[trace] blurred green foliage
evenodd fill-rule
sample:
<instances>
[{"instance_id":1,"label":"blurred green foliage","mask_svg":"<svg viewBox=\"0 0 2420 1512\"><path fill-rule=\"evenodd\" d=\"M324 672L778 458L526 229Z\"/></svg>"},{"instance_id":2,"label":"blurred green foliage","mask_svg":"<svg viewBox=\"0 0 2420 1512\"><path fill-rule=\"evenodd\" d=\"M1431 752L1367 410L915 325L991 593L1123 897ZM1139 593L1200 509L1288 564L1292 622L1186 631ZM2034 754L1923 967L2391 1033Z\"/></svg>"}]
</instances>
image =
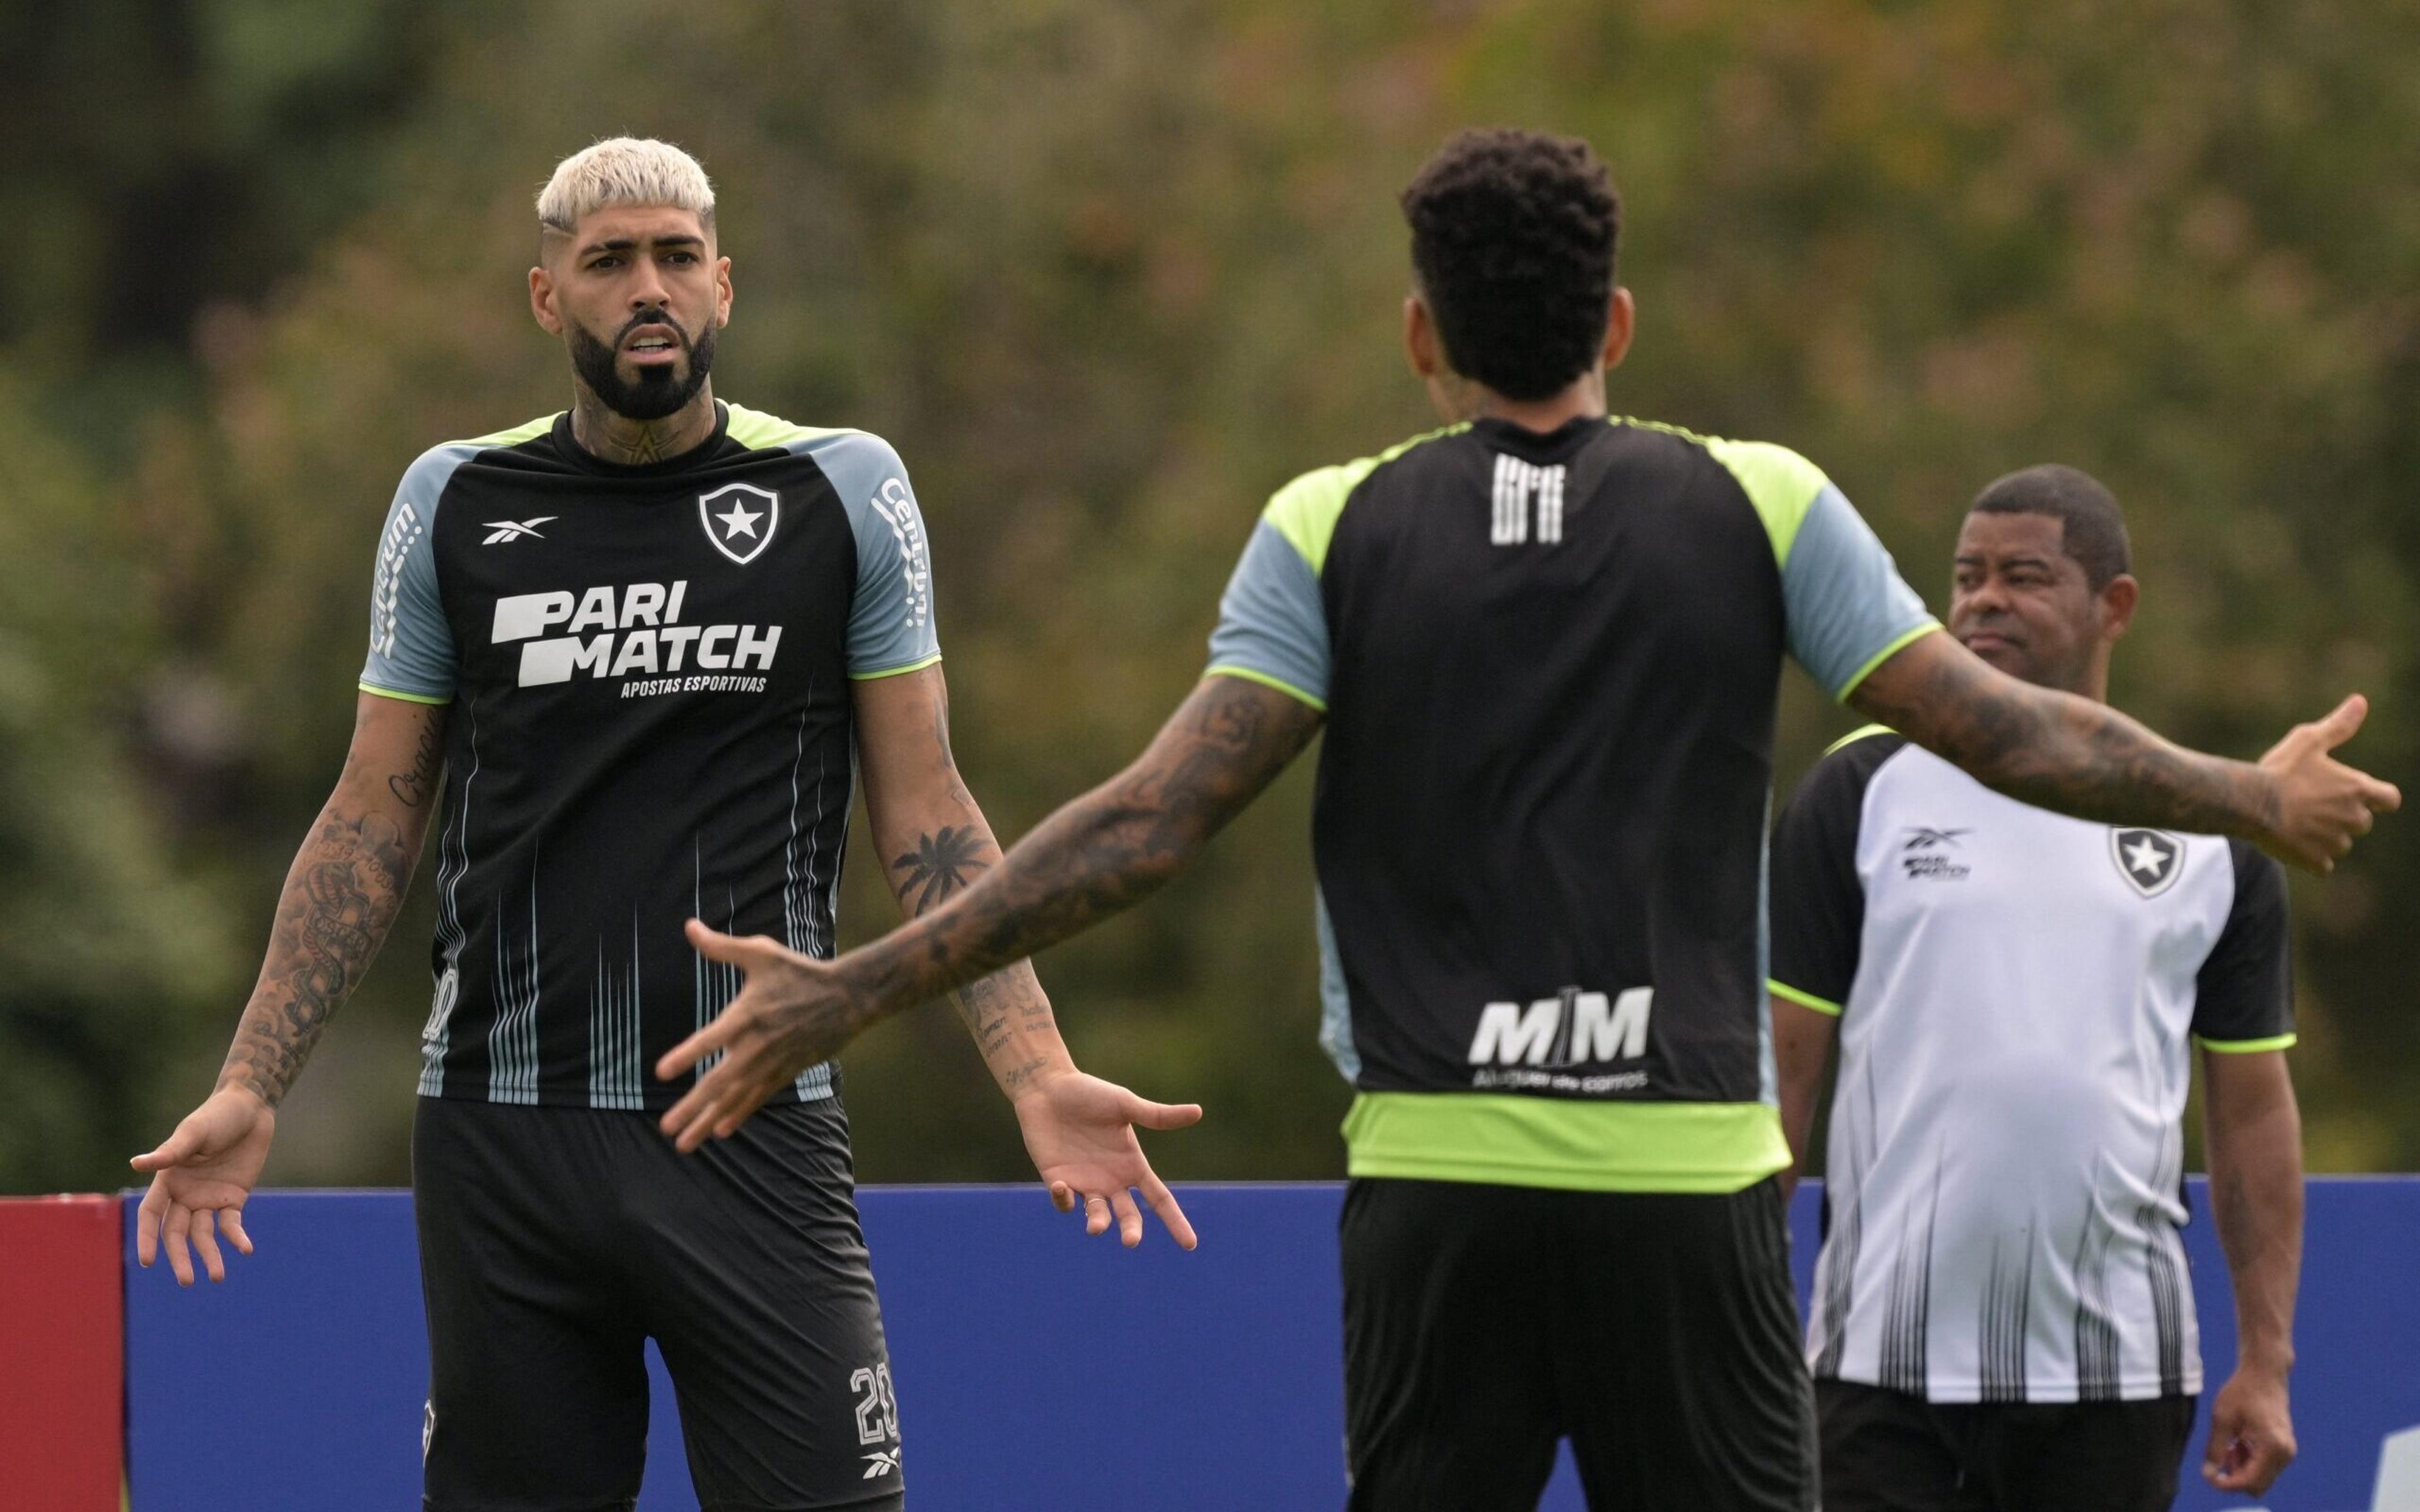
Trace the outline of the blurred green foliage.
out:
<instances>
[{"instance_id":1,"label":"blurred green foliage","mask_svg":"<svg viewBox=\"0 0 2420 1512\"><path fill-rule=\"evenodd\" d=\"M634 0L306 4L299 0L8 0L0 16L20 85L3 100L14 278L0 285L1 395L22 438L0 463L0 1187L104 1186L210 1082L292 846L336 771L347 733L374 535L399 471L433 440L489 431L566 403L565 359L524 313L534 189L564 152L626 129L681 141L715 174L738 297L717 391L801 421L876 429L907 456L931 519L961 760L1002 834L1014 836L1135 750L1194 679L1219 587L1264 497L1296 471L1377 449L1429 423L1394 350L1404 255L1393 191L1453 127L1501 120L1587 134L1613 164L1629 206L1623 270L1643 312L1617 409L1800 448L1846 487L1935 601L1962 502L2001 470L2055 458L2097 471L2130 507L2147 607L2118 662L2118 701L2179 738L2243 755L2356 687L2378 701L2359 758L2409 781L2420 738L2419 519L2420 3L2267 0L1425 0L1309 6L1264 0L737 1L667 16ZM1205 1124L1155 1146L1172 1177L1333 1175L1345 1089L1314 1050L1306 771L1293 774L1161 900L1042 961L1078 1058L1149 1093L1205 1102ZM2420 829L2391 822L2335 880L2302 887L2305 1101L2317 1169L2420 1165L2420 1034L2399 947L2420 929ZM429 925L423 898L287 1105L272 1180L401 1180ZM847 1059L863 1177L1019 1179L1014 1130L951 1013L932 1008L874 1033ZM1847 722L1795 678L1784 688L1784 781ZM860 867L844 894L845 935L887 926L892 906Z\"/></svg>"}]
</instances>

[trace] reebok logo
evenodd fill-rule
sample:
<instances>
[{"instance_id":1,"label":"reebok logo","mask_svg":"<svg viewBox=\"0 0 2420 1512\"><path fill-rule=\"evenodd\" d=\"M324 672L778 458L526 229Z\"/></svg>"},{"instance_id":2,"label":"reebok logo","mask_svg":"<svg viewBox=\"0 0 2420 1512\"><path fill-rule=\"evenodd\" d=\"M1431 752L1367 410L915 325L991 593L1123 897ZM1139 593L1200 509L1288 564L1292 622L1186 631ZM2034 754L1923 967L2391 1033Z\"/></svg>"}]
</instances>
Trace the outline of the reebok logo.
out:
<instances>
[{"instance_id":1,"label":"reebok logo","mask_svg":"<svg viewBox=\"0 0 2420 1512\"><path fill-rule=\"evenodd\" d=\"M542 539L546 538L535 527L550 522L559 517L537 517L526 521L516 522L511 520L484 522L484 526L493 532L483 539L482 545L490 546L528 536Z\"/></svg>"},{"instance_id":2,"label":"reebok logo","mask_svg":"<svg viewBox=\"0 0 2420 1512\"><path fill-rule=\"evenodd\" d=\"M1907 879L1949 882L1965 880L1971 873L1971 867L1955 858L1953 853L1962 849L1962 838L1972 833L1971 828L1938 828L1917 825L1907 830L1899 854Z\"/></svg>"},{"instance_id":3,"label":"reebok logo","mask_svg":"<svg viewBox=\"0 0 2420 1512\"><path fill-rule=\"evenodd\" d=\"M779 625L679 624L688 583L678 579L669 584L645 582L499 597L494 606L490 643L522 642L517 686L526 687L566 683L583 671L593 678L641 678L623 686L625 698L679 691L764 691L765 678L721 674L771 670L783 628ZM686 678L661 675L690 669Z\"/></svg>"},{"instance_id":4,"label":"reebok logo","mask_svg":"<svg viewBox=\"0 0 2420 1512\"><path fill-rule=\"evenodd\" d=\"M1473 1088L1535 1088L1598 1092L1643 1088L1647 1079L1644 1070L1586 1076L1555 1073L1619 1059L1635 1060L1646 1054L1653 989L1642 986L1624 990L1617 995L1568 986L1556 995L1533 1000L1526 1008L1512 1000L1485 1004L1467 1056L1471 1066L1484 1068L1474 1074Z\"/></svg>"}]
</instances>

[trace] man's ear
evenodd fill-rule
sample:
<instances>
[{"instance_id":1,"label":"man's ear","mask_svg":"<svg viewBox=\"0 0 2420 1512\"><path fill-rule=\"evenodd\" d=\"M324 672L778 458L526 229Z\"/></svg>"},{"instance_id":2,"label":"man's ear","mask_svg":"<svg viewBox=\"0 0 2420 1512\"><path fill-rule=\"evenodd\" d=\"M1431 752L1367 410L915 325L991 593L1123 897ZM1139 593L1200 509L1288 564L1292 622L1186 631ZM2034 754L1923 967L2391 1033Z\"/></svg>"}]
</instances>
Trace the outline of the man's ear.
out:
<instances>
[{"instance_id":1,"label":"man's ear","mask_svg":"<svg viewBox=\"0 0 2420 1512\"><path fill-rule=\"evenodd\" d=\"M1606 340L1601 353L1603 367L1609 371L1619 366L1626 355L1635 333L1636 305L1632 293L1624 286L1616 286L1609 299Z\"/></svg>"},{"instance_id":2,"label":"man's ear","mask_svg":"<svg viewBox=\"0 0 2420 1512\"><path fill-rule=\"evenodd\" d=\"M717 302L715 320L718 328L727 326L733 296L733 287L730 276L731 262L729 256L720 256L716 264Z\"/></svg>"},{"instance_id":3,"label":"man's ear","mask_svg":"<svg viewBox=\"0 0 2420 1512\"><path fill-rule=\"evenodd\" d=\"M2099 602L2102 639L2114 641L2126 633L2137 608L2139 599L2139 581L2128 574L2120 574L2110 580L2099 594Z\"/></svg>"},{"instance_id":4,"label":"man's ear","mask_svg":"<svg viewBox=\"0 0 2420 1512\"><path fill-rule=\"evenodd\" d=\"M1445 367L1441 347L1433 317L1420 295L1415 292L1406 296L1404 304L1404 343L1409 364L1415 375L1425 379L1440 377Z\"/></svg>"},{"instance_id":5,"label":"man's ear","mask_svg":"<svg viewBox=\"0 0 2420 1512\"><path fill-rule=\"evenodd\" d=\"M564 328L563 319L555 304L555 287L551 274L544 266L532 266L528 274L532 313L537 324L551 334L561 336Z\"/></svg>"}]
</instances>

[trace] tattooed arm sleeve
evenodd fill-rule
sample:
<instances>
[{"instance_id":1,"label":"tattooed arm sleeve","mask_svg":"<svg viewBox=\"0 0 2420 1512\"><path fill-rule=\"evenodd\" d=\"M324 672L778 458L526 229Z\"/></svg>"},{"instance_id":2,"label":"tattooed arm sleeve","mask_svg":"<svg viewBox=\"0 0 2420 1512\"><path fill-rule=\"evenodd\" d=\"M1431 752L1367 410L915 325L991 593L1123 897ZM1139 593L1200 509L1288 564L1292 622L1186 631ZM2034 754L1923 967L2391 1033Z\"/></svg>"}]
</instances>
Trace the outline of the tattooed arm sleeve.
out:
<instances>
[{"instance_id":1,"label":"tattooed arm sleeve","mask_svg":"<svg viewBox=\"0 0 2420 1512\"><path fill-rule=\"evenodd\" d=\"M916 671L853 683L859 739L873 839L885 876L906 918L911 920L929 915L966 891L998 864L1001 854L989 825L956 768L949 738L947 688L941 666L929 664ZM1020 962L965 983L954 995L959 1011L996 1081L1012 1097L1041 1073L1072 1065L1047 997L1030 963Z\"/></svg>"},{"instance_id":2,"label":"tattooed arm sleeve","mask_svg":"<svg viewBox=\"0 0 2420 1512\"><path fill-rule=\"evenodd\" d=\"M1321 724L1321 713L1294 696L1239 677L1213 675L1204 679L1138 760L1115 778L1061 809L941 907L840 962L841 985L863 1024L1022 960L1140 902L1175 875L1305 748Z\"/></svg>"},{"instance_id":3,"label":"tattooed arm sleeve","mask_svg":"<svg viewBox=\"0 0 2420 1512\"><path fill-rule=\"evenodd\" d=\"M1927 635L1898 651L1855 687L1846 701L1856 710L1953 763L1996 790L2028 803L2087 820L2260 839L2279 819L2276 785L2257 767L2178 748L2107 705L2023 682L1995 671L1947 635Z\"/></svg>"},{"instance_id":4,"label":"tattooed arm sleeve","mask_svg":"<svg viewBox=\"0 0 2420 1512\"><path fill-rule=\"evenodd\" d=\"M290 1088L328 1022L358 984L391 926L416 862L437 794L447 710L442 705L364 693L357 700L357 721L345 769L295 858L283 889L263 965L218 1081L219 1088L242 1085L274 1107Z\"/></svg>"}]
</instances>

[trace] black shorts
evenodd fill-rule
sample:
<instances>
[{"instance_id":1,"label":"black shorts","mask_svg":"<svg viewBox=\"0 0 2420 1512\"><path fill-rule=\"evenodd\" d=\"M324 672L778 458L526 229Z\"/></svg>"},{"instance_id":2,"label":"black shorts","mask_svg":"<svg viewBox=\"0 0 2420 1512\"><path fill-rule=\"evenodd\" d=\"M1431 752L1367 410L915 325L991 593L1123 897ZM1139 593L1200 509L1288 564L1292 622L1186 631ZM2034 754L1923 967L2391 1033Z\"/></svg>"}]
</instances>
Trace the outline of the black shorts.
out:
<instances>
[{"instance_id":1,"label":"black shorts","mask_svg":"<svg viewBox=\"0 0 2420 1512\"><path fill-rule=\"evenodd\" d=\"M1825 1512L2162 1512L2172 1504L2196 1409L2194 1396L2171 1396L2125 1402L1944 1404L1870 1385L1827 1380L1817 1381Z\"/></svg>"},{"instance_id":2,"label":"black shorts","mask_svg":"<svg viewBox=\"0 0 2420 1512\"><path fill-rule=\"evenodd\" d=\"M1345 1318L1347 1454L1353 1512L1532 1512L1551 1473L1558 1439L1570 1437L1590 1507L1599 1512L1809 1512L1817 1505L1814 1421L1787 1259L1787 1233L1778 1188L1771 1180L1731 1196L1581 1193L1455 1182L1357 1179L1349 1184L1342 1224Z\"/></svg>"},{"instance_id":3,"label":"black shorts","mask_svg":"<svg viewBox=\"0 0 2420 1512\"><path fill-rule=\"evenodd\" d=\"M646 1113L421 1098L412 1133L415 1213L432 1354L424 1476L427 1512L593 1512L631 1508L641 1487L649 1404L643 1342L656 1338L676 1390L690 1471L705 1512L901 1505L897 1412L876 1292L854 1199L845 1117L837 1100L765 1107L733 1138L681 1156Z\"/></svg>"}]
</instances>

